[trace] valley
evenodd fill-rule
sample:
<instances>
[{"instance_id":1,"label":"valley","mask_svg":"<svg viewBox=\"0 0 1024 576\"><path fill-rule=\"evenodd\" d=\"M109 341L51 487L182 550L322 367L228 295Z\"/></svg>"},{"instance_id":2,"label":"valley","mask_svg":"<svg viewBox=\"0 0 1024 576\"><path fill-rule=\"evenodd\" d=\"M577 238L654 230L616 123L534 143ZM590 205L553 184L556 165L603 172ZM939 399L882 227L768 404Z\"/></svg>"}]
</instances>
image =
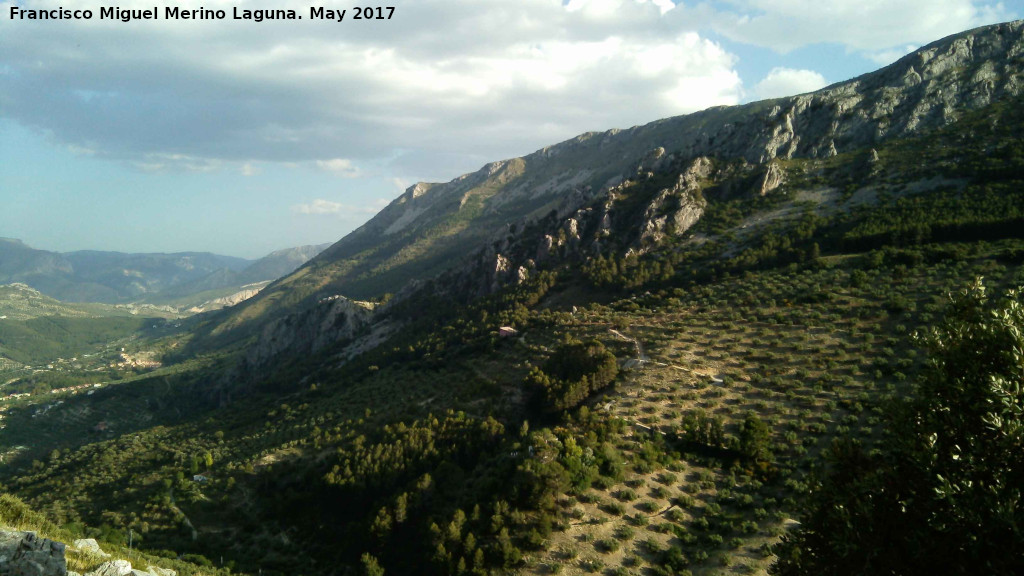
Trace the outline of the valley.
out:
<instances>
[{"instance_id":1,"label":"valley","mask_svg":"<svg viewBox=\"0 0 1024 576\"><path fill-rule=\"evenodd\" d=\"M829 532L861 511L879 525L893 521L915 542L903 561L964 567L1022 540L1009 526L1022 514L1012 480L1021 470L1019 367L1020 295L1012 290L1024 284L1024 91L1024 22L1013 22L962 33L924 47L877 72L814 93L697 113L620 131L591 133L441 184L416 184L358 230L273 278L257 292L217 310L185 314L167 289L138 303L66 303L20 284L0 288L0 391L2 402L0 519L23 518L53 538L97 538L104 548L163 562L181 574L331 575L336 574L589 574L634 575L807 574L862 560L850 573L881 573L873 557ZM910 422L933 424L922 409L964 415L964 422L942 423L973 468L966 471L928 452L947 439L918 439ZM970 527L984 534L960 557L945 545ZM900 540L863 537L890 562L900 561ZM908 457L907 486L885 474L895 454ZM1022 559L1006 557L991 572L1011 575ZM997 444L1000 465L979 457ZM84 572L100 564L92 557L75 565ZM936 481L930 461L949 466ZM974 473L991 490L978 496Z\"/></svg>"}]
</instances>

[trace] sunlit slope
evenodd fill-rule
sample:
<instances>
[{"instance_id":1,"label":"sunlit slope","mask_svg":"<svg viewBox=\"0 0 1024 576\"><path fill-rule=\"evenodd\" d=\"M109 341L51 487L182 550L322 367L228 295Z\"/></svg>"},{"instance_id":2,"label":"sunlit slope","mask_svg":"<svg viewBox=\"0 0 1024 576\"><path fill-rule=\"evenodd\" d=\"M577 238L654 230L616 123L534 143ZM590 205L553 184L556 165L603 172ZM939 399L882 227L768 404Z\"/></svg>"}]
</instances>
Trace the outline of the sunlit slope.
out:
<instances>
[{"instance_id":1,"label":"sunlit slope","mask_svg":"<svg viewBox=\"0 0 1024 576\"><path fill-rule=\"evenodd\" d=\"M774 161L802 158L822 158L877 146L886 141L948 124L967 112L1021 91L1021 21L960 33L927 46L878 71L809 94L731 107L719 107L623 130L589 133L519 158L494 163L444 184L416 184L363 226L354 231L293 274L270 286L259 296L209 324L208 334L229 340L254 334L266 320L286 315L336 293L355 299L376 299L465 264L467 255L500 244L527 224L553 211L562 217L606 194L609 187L641 171L704 156L769 168Z\"/></svg>"}]
</instances>

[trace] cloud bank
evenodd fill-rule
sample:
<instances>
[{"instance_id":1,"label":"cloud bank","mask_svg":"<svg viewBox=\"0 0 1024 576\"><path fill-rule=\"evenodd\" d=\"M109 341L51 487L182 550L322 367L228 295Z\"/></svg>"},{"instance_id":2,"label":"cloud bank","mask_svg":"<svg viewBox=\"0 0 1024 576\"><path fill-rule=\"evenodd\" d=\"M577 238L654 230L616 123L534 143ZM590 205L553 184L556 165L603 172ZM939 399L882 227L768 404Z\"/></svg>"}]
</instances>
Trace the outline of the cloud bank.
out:
<instances>
[{"instance_id":1,"label":"cloud bank","mask_svg":"<svg viewBox=\"0 0 1024 576\"><path fill-rule=\"evenodd\" d=\"M812 70L777 67L771 70L768 75L757 83L752 90L757 99L767 99L811 92L826 86L827 82L821 74Z\"/></svg>"},{"instance_id":2,"label":"cloud bank","mask_svg":"<svg viewBox=\"0 0 1024 576\"><path fill-rule=\"evenodd\" d=\"M312 215L335 214L342 212L345 207L344 204L323 199L316 199L311 202L304 204L299 204L292 206L292 211L299 214Z\"/></svg>"},{"instance_id":3,"label":"cloud bank","mask_svg":"<svg viewBox=\"0 0 1024 576\"><path fill-rule=\"evenodd\" d=\"M747 91L764 98L823 86L820 72L779 68L745 91L736 69L736 57L708 36L710 31L730 39L783 52L819 42L837 42L876 59L886 59L912 45L1006 15L1002 4L965 0L852 1L758 0L673 5L669 0L420 0L398 1L391 21L313 22L306 7L297 8L304 19L296 22L180 21L1 22L0 46L0 115L48 134L55 141L148 170L214 170L228 165L250 176L261 163L306 163L353 179L374 171L396 177L451 177L448 167L524 153L585 131L629 126L718 104L737 104ZM276 8L263 0L181 0L181 8ZM94 2L67 0L63 8L98 7ZM127 0L121 8L149 8L151 1ZM53 6L30 0L18 4L25 8ZM344 3L327 1L326 8L350 8ZM5 20L12 2L0 2Z\"/></svg>"},{"instance_id":4,"label":"cloud bank","mask_svg":"<svg viewBox=\"0 0 1024 576\"><path fill-rule=\"evenodd\" d=\"M826 2L815 0L732 0L725 4L732 9L707 15L716 31L732 39L785 52L816 43L838 43L856 51L871 53L910 43L921 44L970 28L1009 19L1011 15L1003 3L972 0L833 0Z\"/></svg>"}]
</instances>

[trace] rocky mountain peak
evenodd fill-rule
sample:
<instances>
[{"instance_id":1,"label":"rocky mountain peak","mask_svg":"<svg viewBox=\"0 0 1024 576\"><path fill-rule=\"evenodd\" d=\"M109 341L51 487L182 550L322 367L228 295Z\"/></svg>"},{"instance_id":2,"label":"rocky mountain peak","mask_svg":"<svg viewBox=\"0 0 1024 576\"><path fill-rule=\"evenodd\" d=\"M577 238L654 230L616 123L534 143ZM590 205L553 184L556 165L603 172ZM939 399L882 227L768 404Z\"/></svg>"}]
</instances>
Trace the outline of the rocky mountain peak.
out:
<instances>
[{"instance_id":1,"label":"rocky mountain peak","mask_svg":"<svg viewBox=\"0 0 1024 576\"><path fill-rule=\"evenodd\" d=\"M777 158L811 157L822 158L948 124L967 111L1020 92L1024 47L1023 20L974 29L934 42L880 70L812 93L731 107L717 107L624 130L587 133L522 158L525 164L524 177L495 197L494 204L508 203L507 196L536 198L551 194L562 194L582 187L607 188L631 173L633 168L657 172L672 159L706 156L742 159L753 164L766 164ZM444 184L418 184L407 191L400 202L437 188L436 200L444 196L442 190L478 185L501 171L512 161L500 161ZM591 157L591 163L580 162L582 156Z\"/></svg>"},{"instance_id":2,"label":"rocky mountain peak","mask_svg":"<svg viewBox=\"0 0 1024 576\"><path fill-rule=\"evenodd\" d=\"M308 308L325 293L367 299L386 293L403 294L420 282L446 274L446 281L473 294L492 291L507 281L519 281L537 264L571 253L583 258L603 253L612 241L636 254L672 235L681 235L701 218L708 203L702 182L728 182L716 192L722 197L769 195L786 187L785 160L800 158L827 158L857 150L869 151L888 141L951 124L968 112L1021 94L1024 68L1024 20L972 30L934 42L880 70L806 94L729 107L718 107L622 130L586 133L522 157L495 162L445 183L418 183L360 228L338 242L293 275L239 306L239 314L222 325L233 329L272 310L278 289L291 291L290 300ZM633 187L641 183L657 192L640 200ZM303 313L274 309L273 314Z\"/></svg>"}]
</instances>

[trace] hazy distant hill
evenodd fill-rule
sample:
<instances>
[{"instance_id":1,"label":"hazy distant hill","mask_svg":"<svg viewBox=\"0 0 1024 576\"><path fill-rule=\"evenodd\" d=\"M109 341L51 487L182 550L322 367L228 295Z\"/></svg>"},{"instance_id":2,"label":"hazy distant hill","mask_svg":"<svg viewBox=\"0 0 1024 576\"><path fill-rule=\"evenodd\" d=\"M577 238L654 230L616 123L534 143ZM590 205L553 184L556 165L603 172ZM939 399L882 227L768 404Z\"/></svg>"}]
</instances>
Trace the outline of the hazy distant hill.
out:
<instances>
[{"instance_id":1,"label":"hazy distant hill","mask_svg":"<svg viewBox=\"0 0 1024 576\"><path fill-rule=\"evenodd\" d=\"M328 244L295 247L276 251L255 261L246 261L246 266L239 268L223 267L193 280L175 284L146 299L147 301L163 303L170 300L178 301L189 296L219 292L218 296L228 296L231 292L253 284L267 283L290 273L329 246Z\"/></svg>"},{"instance_id":2,"label":"hazy distant hill","mask_svg":"<svg viewBox=\"0 0 1024 576\"><path fill-rule=\"evenodd\" d=\"M69 283L68 277L73 273L73 267L69 261L60 254L31 248L18 239L0 238L0 282L5 284L20 282L28 284L50 293L61 292ZM83 285L81 289L88 290L93 287Z\"/></svg>"},{"instance_id":3,"label":"hazy distant hill","mask_svg":"<svg viewBox=\"0 0 1024 576\"><path fill-rule=\"evenodd\" d=\"M254 262L238 274L238 281L244 284L276 279L290 273L309 260L328 248L332 244L327 243L318 245L309 245L275 251Z\"/></svg>"},{"instance_id":4,"label":"hazy distant hill","mask_svg":"<svg viewBox=\"0 0 1024 576\"><path fill-rule=\"evenodd\" d=\"M139 301L156 302L214 290L230 292L244 285L273 280L292 271L326 246L305 246L281 250L255 261L209 253L144 253L138 254L98 251L80 251L61 254L32 248L15 239L0 239L0 284L23 283L51 297L68 302L89 302L118 303Z\"/></svg>"},{"instance_id":5,"label":"hazy distant hill","mask_svg":"<svg viewBox=\"0 0 1024 576\"><path fill-rule=\"evenodd\" d=\"M114 252L80 251L65 254L74 269L74 279L111 288L118 299L136 300L151 297L172 288L190 284L222 270L239 271L251 264L250 260L207 253L142 254L127 254ZM74 301L82 300L72 292L59 299Z\"/></svg>"}]
</instances>

